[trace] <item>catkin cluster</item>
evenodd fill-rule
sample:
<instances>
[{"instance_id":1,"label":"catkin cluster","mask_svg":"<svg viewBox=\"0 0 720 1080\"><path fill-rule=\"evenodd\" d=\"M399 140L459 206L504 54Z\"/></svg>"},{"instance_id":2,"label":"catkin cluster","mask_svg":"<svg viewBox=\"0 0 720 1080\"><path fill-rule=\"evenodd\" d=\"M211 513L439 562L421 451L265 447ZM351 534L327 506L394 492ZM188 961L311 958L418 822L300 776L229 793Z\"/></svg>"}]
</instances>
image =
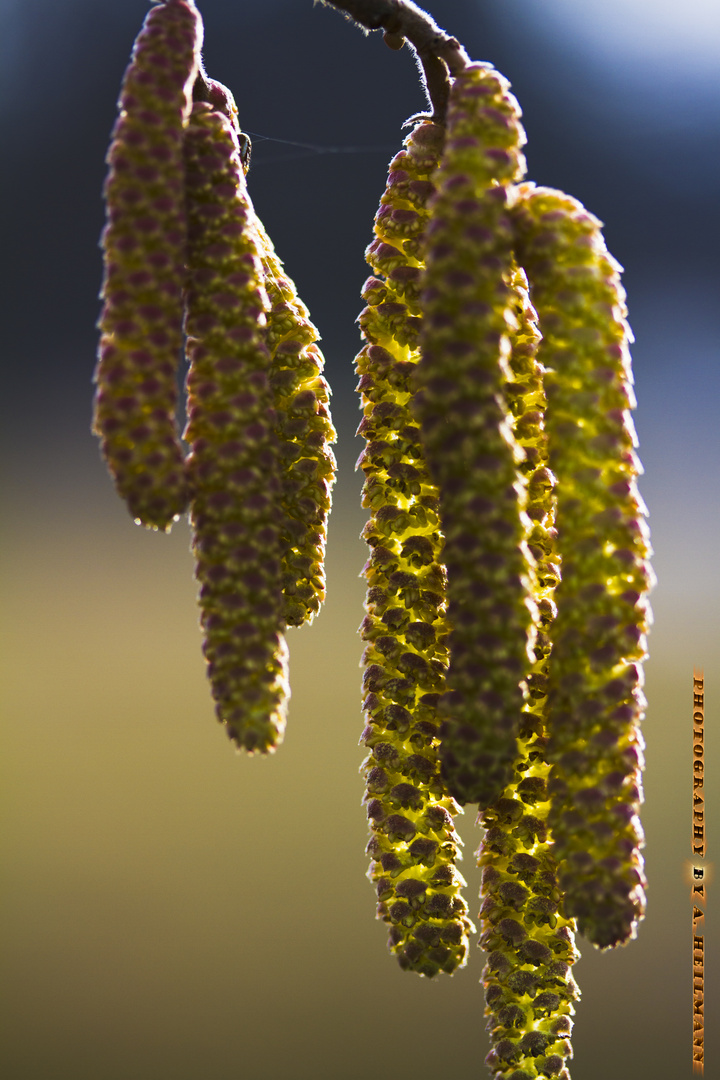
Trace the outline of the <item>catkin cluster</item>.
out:
<instances>
[{"instance_id":1,"label":"catkin cluster","mask_svg":"<svg viewBox=\"0 0 720 1080\"><path fill-rule=\"evenodd\" d=\"M372 271L363 288L362 348L356 359L366 447L363 453L367 596L363 623L364 799L371 830L369 875L400 966L428 977L464 966L471 932L454 821L464 804L476 804L483 829L480 929L491 1052L486 1060L496 1080L569 1079L577 928L600 949L629 941L645 911L641 826L643 681L652 569L632 418L633 395L624 291L596 219L569 195L525 182L521 112L506 80L488 64L467 62L462 47L435 27L429 39L453 53L447 110L419 119L392 161L366 257ZM201 71L202 22L192 0L160 0L146 18L124 80L108 160L105 271L94 427L119 492L136 521L162 531L189 508L208 672L218 715L234 742L251 752L273 750L282 738L289 694L285 629L312 620L325 596L324 555L335 459L319 336L256 215L246 185L248 139L240 133L232 94ZM176 424L178 366L183 344L189 363L184 444ZM406 4L381 19L390 46L399 47ZM438 54L428 82L448 72ZM412 4L413 26L425 16Z\"/></svg>"},{"instance_id":2,"label":"catkin cluster","mask_svg":"<svg viewBox=\"0 0 720 1080\"><path fill-rule=\"evenodd\" d=\"M489 65L470 63L451 82L446 126L421 121L392 163L366 260L375 273L364 285L360 326L366 342L357 359L367 444L359 462L365 474L364 503L372 513L363 535L368 543L364 676L366 803L372 831L370 875L379 893L378 915L390 924L390 945L402 965L429 976L463 964L468 930L460 893L452 899L463 919L463 947L447 955L422 948L420 941L450 947L426 903L434 894L422 857L430 839L426 807L476 803L485 833L478 855L483 874L480 943L485 950L486 1013L493 1048L486 1061L497 1080L567 1079L574 1002L579 992L572 976L576 926L599 948L616 945L633 936L644 909L640 824L642 683L652 577L643 504L638 494L627 322L618 266L606 252L597 220L567 195L525 183L521 113L505 79ZM457 858L457 839L432 851L433 872L441 851L450 869ZM438 157L435 168L420 154L419 140Z\"/></svg>"},{"instance_id":3,"label":"catkin cluster","mask_svg":"<svg viewBox=\"0 0 720 1080\"><path fill-rule=\"evenodd\" d=\"M107 225L103 235L105 270L94 426L116 485L136 521L166 531L183 511L189 508L198 581L204 653L217 715L236 744L251 752L271 752L282 739L289 695L285 628L311 620L325 596L323 561L335 461L329 446L335 436L327 406L329 395L315 329L254 210L245 180L248 139L240 133L232 94L201 71L202 21L192 0L164 0L152 8L137 39L124 80L108 158ZM186 450L177 428L178 367L183 345L188 359Z\"/></svg>"}]
</instances>

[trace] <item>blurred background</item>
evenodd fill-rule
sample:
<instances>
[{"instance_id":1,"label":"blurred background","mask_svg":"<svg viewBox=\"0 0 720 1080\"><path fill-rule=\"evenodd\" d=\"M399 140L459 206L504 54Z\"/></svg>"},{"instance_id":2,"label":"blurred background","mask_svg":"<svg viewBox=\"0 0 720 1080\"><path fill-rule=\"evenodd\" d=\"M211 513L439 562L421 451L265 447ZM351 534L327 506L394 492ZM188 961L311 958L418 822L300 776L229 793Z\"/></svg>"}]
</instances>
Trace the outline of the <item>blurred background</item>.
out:
<instances>
[{"instance_id":1,"label":"blurred background","mask_svg":"<svg viewBox=\"0 0 720 1080\"><path fill-rule=\"evenodd\" d=\"M2 586L1 979L0 1067L7 1080L356 1080L408 1080L439 1074L461 1080L486 1076L480 950L456 976L429 981L401 973L386 949L366 871L359 684L362 542L354 362L366 246L390 157L400 148L402 121L424 107L411 56L390 52L377 34L365 37L331 10L304 0L202 0L208 72L231 87L254 145L250 186L255 205L322 333L339 437L339 474L329 542L329 600L313 627L290 632L292 699L286 745L269 761L237 757L214 718L201 657L187 525L160 536L135 527L113 490L89 430L100 277L104 157L122 76L147 0L0 0L0 115L2 155ZM638 399L637 420L658 577L647 687L646 853L650 907L637 941L614 954L599 954L582 942L573 1080L691 1077L690 724L693 667L705 668L707 694L708 816L720 815L718 553L720 468L718 347L720 134L720 8L709 0L435 0L431 14L478 59L489 60L509 77L524 110L530 179L570 191L605 222L609 247L626 268ZM706 923L706 1017L720 1009L720 886L711 888ZM460 822L473 916L480 879L472 858L480 838L471 811ZM720 1075L720 1033L706 1031L707 1075Z\"/></svg>"}]
</instances>

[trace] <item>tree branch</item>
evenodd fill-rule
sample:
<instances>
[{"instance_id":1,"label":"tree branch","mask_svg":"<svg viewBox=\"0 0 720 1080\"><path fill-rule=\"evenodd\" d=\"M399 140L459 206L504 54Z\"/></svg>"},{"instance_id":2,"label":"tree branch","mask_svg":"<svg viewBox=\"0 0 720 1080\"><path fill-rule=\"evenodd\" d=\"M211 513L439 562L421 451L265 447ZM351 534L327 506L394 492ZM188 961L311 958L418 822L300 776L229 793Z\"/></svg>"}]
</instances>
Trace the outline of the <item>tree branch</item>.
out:
<instances>
[{"instance_id":1,"label":"tree branch","mask_svg":"<svg viewBox=\"0 0 720 1080\"><path fill-rule=\"evenodd\" d=\"M416 54L424 85L432 110L431 118L435 123L445 124L450 81L450 77L461 73L471 60L457 39L444 32L427 13L410 0L321 0L325 5L335 7L366 30L384 29L384 41L390 48L399 49L406 42Z\"/></svg>"}]
</instances>

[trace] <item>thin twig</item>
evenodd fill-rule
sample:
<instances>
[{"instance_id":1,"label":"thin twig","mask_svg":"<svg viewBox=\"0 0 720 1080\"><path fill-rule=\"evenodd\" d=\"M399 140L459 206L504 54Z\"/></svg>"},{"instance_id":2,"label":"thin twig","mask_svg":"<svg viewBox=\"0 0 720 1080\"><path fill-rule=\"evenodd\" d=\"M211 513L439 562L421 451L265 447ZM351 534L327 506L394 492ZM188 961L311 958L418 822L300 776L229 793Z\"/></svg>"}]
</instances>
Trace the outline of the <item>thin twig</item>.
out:
<instances>
[{"instance_id":1,"label":"thin twig","mask_svg":"<svg viewBox=\"0 0 720 1080\"><path fill-rule=\"evenodd\" d=\"M423 77L424 86L432 109L431 120L444 125L451 77L461 73L471 60L457 39L444 32L427 13L410 0L320 0L324 4L337 8L366 30L384 29L384 39L390 48L399 49L405 41L416 54Z\"/></svg>"}]
</instances>

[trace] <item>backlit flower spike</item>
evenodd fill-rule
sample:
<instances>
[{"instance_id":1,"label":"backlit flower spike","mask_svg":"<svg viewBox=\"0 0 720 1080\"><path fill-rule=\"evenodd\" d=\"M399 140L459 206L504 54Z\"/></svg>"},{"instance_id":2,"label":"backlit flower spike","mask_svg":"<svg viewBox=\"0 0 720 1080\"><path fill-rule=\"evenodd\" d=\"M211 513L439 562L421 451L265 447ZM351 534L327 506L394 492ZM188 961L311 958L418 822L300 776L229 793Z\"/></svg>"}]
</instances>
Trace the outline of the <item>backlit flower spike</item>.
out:
<instances>
[{"instance_id":1,"label":"backlit flower spike","mask_svg":"<svg viewBox=\"0 0 720 1080\"><path fill-rule=\"evenodd\" d=\"M518 466L524 478L521 500L524 537L531 554L528 577L535 618L529 639L533 666L526 680L530 701L545 700L547 689L547 663L551 646L548 630L555 614L554 591L560 578L560 558L557 550L555 522L556 510L556 478L549 466L547 435L545 421L547 402L544 383L546 372L537 355L542 336L538 326L538 317L529 297L527 277L522 268L514 266L511 278L515 327L512 332L507 381L504 388L513 436L524 455ZM522 718L527 722L527 701Z\"/></svg>"},{"instance_id":2,"label":"backlit flower spike","mask_svg":"<svg viewBox=\"0 0 720 1080\"><path fill-rule=\"evenodd\" d=\"M330 446L337 439L329 411L330 388L323 375L324 359L316 344L319 334L309 317L309 312L298 296L294 283L287 275L262 224L257 221L265 285L270 303L267 319L266 341L270 354L270 384L273 392L276 417L275 427L282 464L282 523L284 619L288 625L298 626L313 619L325 599L326 583L324 562L332 488L335 479L336 461Z\"/></svg>"},{"instance_id":3,"label":"backlit flower spike","mask_svg":"<svg viewBox=\"0 0 720 1080\"><path fill-rule=\"evenodd\" d=\"M269 354L264 340L267 302L253 208L248 196L236 136L230 121L207 102L197 102L194 107L186 138L189 250L186 330L190 369L188 377L188 423L185 436L193 448L187 464L193 493L191 509L205 655L218 718L226 724L229 736L248 751L271 752L282 739L289 693L281 591L281 540L278 520L279 460L269 379Z\"/></svg>"},{"instance_id":4,"label":"backlit flower spike","mask_svg":"<svg viewBox=\"0 0 720 1080\"><path fill-rule=\"evenodd\" d=\"M522 175L524 138L519 109L506 80L488 65L472 64L454 80L450 93L447 138L426 236L427 262L423 291L422 360L418 369L418 411L430 473L439 490L449 595L450 663L442 740L443 774L454 797L461 803L478 803L482 809L496 799L510 779L523 697L521 684L528 662L528 647L534 614L528 597L531 557L524 539L526 521L520 508L525 480L518 468L524 456L511 431L511 419L504 394L513 325L512 232L506 207L508 184Z\"/></svg>"},{"instance_id":5,"label":"backlit flower spike","mask_svg":"<svg viewBox=\"0 0 720 1080\"><path fill-rule=\"evenodd\" d=\"M574 941L575 921L564 916L552 840L547 823L549 805L546 781L549 769L544 758L542 727L544 709L535 703L527 714L518 742L517 777L481 816L486 832L478 857L483 868L480 946L488 953L483 975L491 1050L486 1060L496 1080L534 1080L543 1076L569 1078L565 1063L572 1055L569 1039L572 1029L573 1003L580 995L570 969L579 956Z\"/></svg>"},{"instance_id":6,"label":"backlit flower spike","mask_svg":"<svg viewBox=\"0 0 720 1080\"><path fill-rule=\"evenodd\" d=\"M558 479L557 527L563 570L557 593L558 616L554 626L549 695L552 723L548 753L552 769L549 786L553 802L550 821L559 862L565 915L576 917L580 931L602 949L631 939L645 910L642 835L638 812L642 797L643 740L639 729L645 706L642 673L650 615L647 594L653 583L645 508L636 485L641 468L635 452L637 442L630 413L634 405L628 343L630 336L618 265L607 252L598 221L573 198L553 190L520 185L513 213L517 232L518 256L526 269L543 336L539 357L547 369L549 461Z\"/></svg>"},{"instance_id":7,"label":"backlit flower spike","mask_svg":"<svg viewBox=\"0 0 720 1080\"><path fill-rule=\"evenodd\" d=\"M365 254L378 276L367 280L362 293L368 305L359 319L367 344L356 359L365 416L359 428L368 443L359 461L365 474L363 502L372 512L363 534L372 551L364 571L368 586L365 618L360 631L367 645L363 658L365 727L362 740L370 752L363 766L367 788L365 800L372 833L368 849L372 859L369 875L378 893L378 916L390 924L389 946L403 968L430 977L441 971L450 973L466 963L471 925L461 891L464 881L456 869L460 842L452 822L460 807L449 797L440 773L438 697L444 691L447 662L444 571L436 489L429 478L420 444L420 434L411 407L413 374L419 358L417 343L420 315L417 284L422 270L420 239L428 219L427 200L433 189L430 179L441 153L443 129L430 121L418 124L390 165L387 187L375 223L376 238Z\"/></svg>"},{"instance_id":8,"label":"backlit flower spike","mask_svg":"<svg viewBox=\"0 0 720 1080\"><path fill-rule=\"evenodd\" d=\"M544 429L545 399L543 387L544 371L536 356L540 338L536 314L528 298L526 277L521 269L515 269L512 282L515 295L514 312L517 323L509 361L510 377L505 389L511 409L514 435L526 454L523 467L528 475L526 511L530 521L528 541L537 559L530 581L541 623L534 644L534 660L526 679L526 692L514 765L515 775L497 800L479 818L486 831L478 856L483 869L480 945L489 953L483 975L491 1050L486 1060L496 1080L534 1080L544 1076L568 1078L566 1063L572 1055L569 1039L578 989L569 969L578 956L574 943L574 922L561 915L561 898L552 841L547 822L550 803L547 790L547 676L551 650L549 633L555 610L553 595L558 578L554 528L555 506L554 479L547 466L547 439Z\"/></svg>"},{"instance_id":9,"label":"backlit flower spike","mask_svg":"<svg viewBox=\"0 0 720 1080\"><path fill-rule=\"evenodd\" d=\"M134 518L146 526L166 531L188 505L184 457L176 421L178 359L181 351L186 237L183 143L202 40L202 24L196 6L183 0L168 0L151 8L136 42L119 98L119 111L108 156L109 171L105 186L107 223L102 236L105 269L102 293L104 305L99 324L101 332L93 426L116 486Z\"/></svg>"}]
</instances>

